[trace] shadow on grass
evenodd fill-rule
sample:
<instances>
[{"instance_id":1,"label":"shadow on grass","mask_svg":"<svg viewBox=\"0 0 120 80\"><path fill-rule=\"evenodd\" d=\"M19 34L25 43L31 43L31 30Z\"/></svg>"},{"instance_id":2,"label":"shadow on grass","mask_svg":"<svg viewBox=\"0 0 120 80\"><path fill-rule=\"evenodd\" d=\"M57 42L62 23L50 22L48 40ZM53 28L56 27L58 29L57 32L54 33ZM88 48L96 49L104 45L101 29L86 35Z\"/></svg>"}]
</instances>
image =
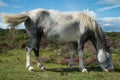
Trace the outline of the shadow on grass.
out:
<instances>
[{"instance_id":1,"label":"shadow on grass","mask_svg":"<svg viewBox=\"0 0 120 80\"><path fill-rule=\"evenodd\" d=\"M79 68L77 67L76 67L72 69L70 68L55 68L47 69L47 71L58 72L81 72ZM101 68L97 67L87 67L88 71L89 71L102 72Z\"/></svg>"},{"instance_id":2,"label":"shadow on grass","mask_svg":"<svg viewBox=\"0 0 120 80\"><path fill-rule=\"evenodd\" d=\"M34 70L34 72L42 72L46 71L57 72L65 73L70 72L81 72L81 70L77 67L76 67L72 69L70 68L52 68L44 70ZM99 67L86 67L90 73L92 71L97 72L103 72L101 68ZM120 72L120 68L115 68L114 72Z\"/></svg>"},{"instance_id":3,"label":"shadow on grass","mask_svg":"<svg viewBox=\"0 0 120 80\"><path fill-rule=\"evenodd\" d=\"M72 68L57 68L47 69L47 71L58 72L81 72L80 69L76 67L77 68L70 69ZM89 67L87 68L90 73L92 71L97 72L103 72L101 68L99 67ZM115 68L114 72L120 72L120 68Z\"/></svg>"},{"instance_id":4,"label":"shadow on grass","mask_svg":"<svg viewBox=\"0 0 120 80\"><path fill-rule=\"evenodd\" d=\"M79 72L80 71L79 68L72 68L74 69L68 68L50 68L52 69L47 69L47 71L56 72Z\"/></svg>"},{"instance_id":5,"label":"shadow on grass","mask_svg":"<svg viewBox=\"0 0 120 80\"><path fill-rule=\"evenodd\" d=\"M115 71L116 72L120 72L120 68L115 68L114 72Z\"/></svg>"}]
</instances>

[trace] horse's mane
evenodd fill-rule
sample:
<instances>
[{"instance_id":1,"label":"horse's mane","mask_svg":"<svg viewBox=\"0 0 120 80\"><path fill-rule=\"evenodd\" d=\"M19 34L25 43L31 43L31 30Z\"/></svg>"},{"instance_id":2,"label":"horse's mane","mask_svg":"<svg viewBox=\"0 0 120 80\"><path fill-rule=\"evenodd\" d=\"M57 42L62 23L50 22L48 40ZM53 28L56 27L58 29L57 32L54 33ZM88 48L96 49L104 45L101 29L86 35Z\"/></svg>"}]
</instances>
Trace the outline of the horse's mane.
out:
<instances>
[{"instance_id":1,"label":"horse's mane","mask_svg":"<svg viewBox=\"0 0 120 80\"><path fill-rule=\"evenodd\" d=\"M87 26L85 26L85 27L90 30L94 32L96 38L98 39L99 43L101 46L102 47L106 48L107 47L106 38L104 32L101 27L97 22L97 21L88 15L84 13L80 13L79 15L81 23Z\"/></svg>"},{"instance_id":2,"label":"horse's mane","mask_svg":"<svg viewBox=\"0 0 120 80\"><path fill-rule=\"evenodd\" d=\"M96 29L96 20L93 19L93 18L86 14L82 12L79 14L79 16L80 22L84 25L86 26L84 27L88 27L93 30Z\"/></svg>"},{"instance_id":3,"label":"horse's mane","mask_svg":"<svg viewBox=\"0 0 120 80\"><path fill-rule=\"evenodd\" d=\"M101 27L97 22L97 21L88 15L84 13L81 12L79 15L80 23L84 25L86 28L87 29L94 31L97 38L99 35L100 33L101 35L102 36L104 32L103 31L101 28Z\"/></svg>"}]
</instances>

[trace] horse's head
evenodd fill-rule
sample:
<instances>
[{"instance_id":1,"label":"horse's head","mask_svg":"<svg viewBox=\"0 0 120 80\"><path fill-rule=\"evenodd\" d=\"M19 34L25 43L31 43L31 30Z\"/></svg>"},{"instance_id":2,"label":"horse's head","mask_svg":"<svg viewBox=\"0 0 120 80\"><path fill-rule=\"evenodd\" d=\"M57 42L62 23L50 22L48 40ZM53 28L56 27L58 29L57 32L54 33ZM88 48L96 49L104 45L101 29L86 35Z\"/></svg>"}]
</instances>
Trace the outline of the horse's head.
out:
<instances>
[{"instance_id":1,"label":"horse's head","mask_svg":"<svg viewBox=\"0 0 120 80\"><path fill-rule=\"evenodd\" d=\"M98 61L100 64L100 65L104 71L109 72L115 71L114 70L114 69L113 65L110 51L104 50L105 49L100 49L98 53Z\"/></svg>"}]
</instances>

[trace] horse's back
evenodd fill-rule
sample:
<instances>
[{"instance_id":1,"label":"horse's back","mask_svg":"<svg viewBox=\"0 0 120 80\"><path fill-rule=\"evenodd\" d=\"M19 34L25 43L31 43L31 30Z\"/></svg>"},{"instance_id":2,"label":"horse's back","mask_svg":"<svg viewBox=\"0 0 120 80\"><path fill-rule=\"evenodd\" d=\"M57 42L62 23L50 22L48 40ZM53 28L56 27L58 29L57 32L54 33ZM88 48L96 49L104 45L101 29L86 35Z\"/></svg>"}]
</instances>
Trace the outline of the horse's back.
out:
<instances>
[{"instance_id":1,"label":"horse's back","mask_svg":"<svg viewBox=\"0 0 120 80\"><path fill-rule=\"evenodd\" d=\"M54 13L54 11L50 12L52 11L47 11L51 14L49 14L49 19L47 20L43 30L44 33L49 40L61 42L68 42L77 40L80 36L79 27L79 20L74 17L71 13L67 13L57 12Z\"/></svg>"}]
</instances>

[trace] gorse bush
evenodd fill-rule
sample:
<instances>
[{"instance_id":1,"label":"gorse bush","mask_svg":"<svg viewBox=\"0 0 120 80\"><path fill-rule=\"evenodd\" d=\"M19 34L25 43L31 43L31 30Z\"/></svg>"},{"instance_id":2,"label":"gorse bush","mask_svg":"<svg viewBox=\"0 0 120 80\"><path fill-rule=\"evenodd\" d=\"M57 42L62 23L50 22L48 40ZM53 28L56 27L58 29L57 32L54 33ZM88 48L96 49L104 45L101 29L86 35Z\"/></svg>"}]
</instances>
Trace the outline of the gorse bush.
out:
<instances>
[{"instance_id":1,"label":"gorse bush","mask_svg":"<svg viewBox=\"0 0 120 80\"><path fill-rule=\"evenodd\" d=\"M0 52L9 50L10 49L16 48L17 49L21 49L25 48L28 42L28 37L27 33L24 29L16 30L13 37L12 35L11 37L11 34L9 30L10 29L0 29ZM111 47L111 49L115 49L119 51L120 49L119 50L120 45L119 41L120 43L120 33L118 32L108 32L110 33L106 33L108 40L107 40L109 44ZM59 46L63 47L64 45L63 44L61 45L55 44L54 42L54 44L51 42L43 38L42 37L41 48L41 49L45 49L47 47L51 47L51 46L55 48L55 47L58 48L58 46L61 47ZM95 53L95 50L90 47L87 46L91 45L91 43L87 43L87 45L85 47L88 49L93 50L93 53ZM66 49L64 50L60 49L63 51L60 51L64 53L65 50L68 50Z\"/></svg>"},{"instance_id":2,"label":"gorse bush","mask_svg":"<svg viewBox=\"0 0 120 80\"><path fill-rule=\"evenodd\" d=\"M25 48L27 41L28 37L25 30L17 30L14 35L15 36L11 36L11 34L9 30L7 29L0 29L0 52L8 51L9 50L15 48Z\"/></svg>"}]
</instances>

